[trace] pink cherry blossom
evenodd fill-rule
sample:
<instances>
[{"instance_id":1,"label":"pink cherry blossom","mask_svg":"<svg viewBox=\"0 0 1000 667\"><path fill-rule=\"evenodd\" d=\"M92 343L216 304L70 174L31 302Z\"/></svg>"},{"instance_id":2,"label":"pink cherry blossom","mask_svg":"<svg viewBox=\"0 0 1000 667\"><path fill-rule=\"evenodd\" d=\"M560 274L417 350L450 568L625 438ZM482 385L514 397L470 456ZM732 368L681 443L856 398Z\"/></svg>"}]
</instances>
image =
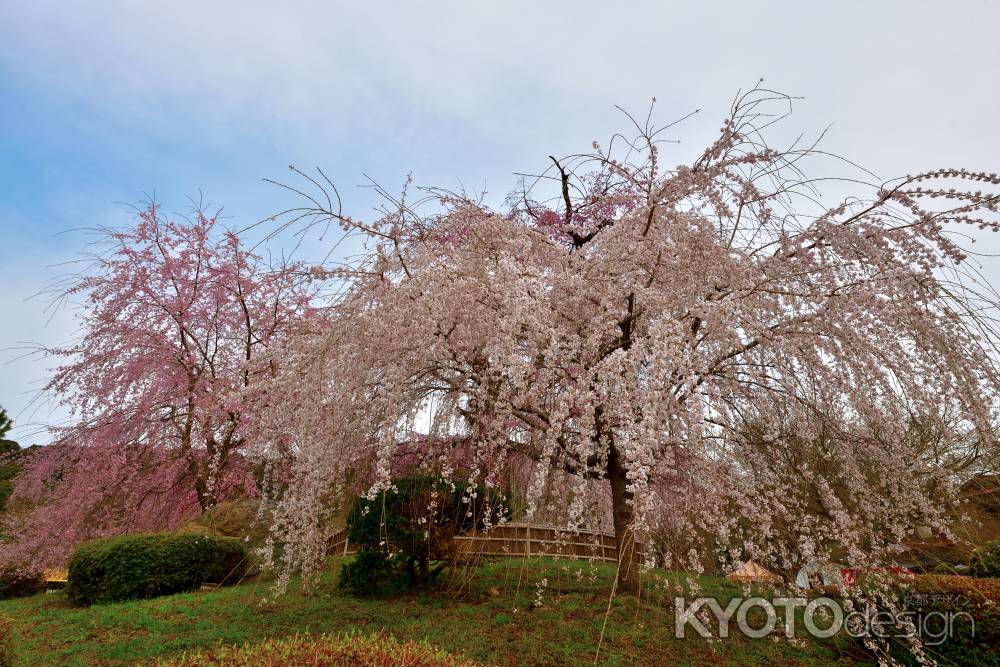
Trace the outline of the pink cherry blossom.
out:
<instances>
[{"instance_id":1,"label":"pink cherry blossom","mask_svg":"<svg viewBox=\"0 0 1000 667\"><path fill-rule=\"evenodd\" d=\"M18 479L13 501L31 509L13 515L11 533L18 538L15 545L4 545L4 558L42 565L62 565L75 544L92 536L175 527L223 499L257 491L246 454L255 443L245 426L253 414L256 387L273 373L274 363L268 352L293 324L299 326L311 296L304 268L291 263L272 267L244 248L237 235L222 230L216 218L197 212L192 220L169 220L153 205L140 212L134 225L123 229L101 229L92 263L59 291L62 299L78 303L79 338L69 346L44 350L59 365L46 388L70 411L70 426L53 429L53 443L37 450Z\"/></svg>"},{"instance_id":2,"label":"pink cherry blossom","mask_svg":"<svg viewBox=\"0 0 1000 667\"><path fill-rule=\"evenodd\" d=\"M636 536L674 535L684 539L660 541L660 561L694 567L706 556L752 557L780 569L835 554L856 566L882 561L921 524L946 532L954 476L920 446L913 427L920 422L953 441L994 441L997 332L983 311L997 300L970 281L972 268L951 230L997 226L997 195L971 191L1000 185L998 175L947 169L871 185L852 178L853 196L827 205L804 170L811 164L840 167L813 148L770 149L764 142L774 105L785 99L758 88L739 100L713 143L692 163L667 169L654 130L646 127L625 147L555 162L537 186L511 196L503 212L463 195L430 191L438 210L419 214L403 197L383 218L366 223L314 202L293 215L320 223L334 220L366 250L351 262L323 273L339 290L332 307L287 338L262 422L269 459L284 461L289 485L275 507L274 539L285 567L309 571L320 567L335 516L353 492L390 484L394 468L419 441L419 464L522 495L528 518L544 516L571 529L597 522L613 527L622 562L617 586L634 591L640 572L632 551ZM452 459L456 439L464 442L461 462Z\"/></svg>"}]
</instances>

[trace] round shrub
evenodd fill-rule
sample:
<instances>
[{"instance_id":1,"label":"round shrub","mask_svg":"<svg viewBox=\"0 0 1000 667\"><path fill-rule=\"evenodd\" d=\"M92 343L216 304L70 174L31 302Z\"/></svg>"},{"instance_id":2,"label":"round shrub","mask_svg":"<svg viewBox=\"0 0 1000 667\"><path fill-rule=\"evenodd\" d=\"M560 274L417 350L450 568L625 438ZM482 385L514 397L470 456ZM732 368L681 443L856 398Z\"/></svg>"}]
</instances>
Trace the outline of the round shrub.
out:
<instances>
[{"instance_id":1,"label":"round shrub","mask_svg":"<svg viewBox=\"0 0 1000 667\"><path fill-rule=\"evenodd\" d=\"M360 548L355 560L342 566L338 584L358 594L371 595L406 587L417 587L431 582L441 570L453 561L456 554L453 539L457 534L474 529L483 529L487 521L496 522L508 512L499 495L486 492L485 488L423 475L413 475L394 481L393 487L370 500L363 496L356 499L347 518L348 540Z\"/></svg>"},{"instance_id":2,"label":"round shrub","mask_svg":"<svg viewBox=\"0 0 1000 667\"><path fill-rule=\"evenodd\" d=\"M239 539L192 534L134 534L100 539L85 543L76 549L69 563L67 591L71 600L80 605L153 597L192 590L206 583L224 584L238 582L245 574L248 554L246 546Z\"/></svg>"}]
</instances>

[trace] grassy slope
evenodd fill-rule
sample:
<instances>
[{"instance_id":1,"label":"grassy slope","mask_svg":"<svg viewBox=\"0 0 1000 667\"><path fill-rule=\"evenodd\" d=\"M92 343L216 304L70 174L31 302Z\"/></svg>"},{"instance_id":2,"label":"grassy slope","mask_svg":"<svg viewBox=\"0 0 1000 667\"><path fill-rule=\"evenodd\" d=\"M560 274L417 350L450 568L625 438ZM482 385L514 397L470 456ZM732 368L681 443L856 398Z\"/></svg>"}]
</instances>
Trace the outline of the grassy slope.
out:
<instances>
[{"instance_id":1,"label":"grassy slope","mask_svg":"<svg viewBox=\"0 0 1000 667\"><path fill-rule=\"evenodd\" d=\"M334 589L332 577L326 574L310 595L294 584L286 595L264 602L271 592L267 584L249 584L233 588L81 609L71 608L62 594L51 594L0 602L0 614L12 623L17 664L113 664L173 655L221 643L238 644L306 632L385 632L404 640L426 640L430 645L485 663L529 665L592 664L607 607L611 568L570 561L512 560L484 565L469 590L462 594L436 593L377 600L356 599ZM700 638L674 639L671 590L665 579L643 601L618 597L611 605L601 656L603 664L832 664L836 657L829 647L809 642L797 647L783 641L731 638L713 646ZM706 577L701 581L707 593L726 598L741 594L739 587L724 580ZM529 608L541 578L549 580L541 608Z\"/></svg>"}]
</instances>

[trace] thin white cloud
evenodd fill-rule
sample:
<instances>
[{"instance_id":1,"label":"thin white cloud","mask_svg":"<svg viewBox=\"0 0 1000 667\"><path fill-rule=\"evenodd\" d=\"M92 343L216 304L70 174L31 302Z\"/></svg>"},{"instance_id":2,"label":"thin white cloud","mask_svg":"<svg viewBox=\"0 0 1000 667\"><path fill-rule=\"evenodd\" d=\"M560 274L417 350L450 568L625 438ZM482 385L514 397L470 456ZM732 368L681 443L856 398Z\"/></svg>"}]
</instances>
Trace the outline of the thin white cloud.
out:
<instances>
[{"instance_id":1,"label":"thin white cloud","mask_svg":"<svg viewBox=\"0 0 1000 667\"><path fill-rule=\"evenodd\" d=\"M988 153L973 139L1000 110L992 81L998 49L993 30L1000 11L994 3L850 2L822 6L797 3L637 3L631 11L606 2L500 3L376 3L108 2L9 3L1 13L5 60L49 85L62 87L119 112L150 114L150 122L167 122L174 112L213 118L220 127L263 116L296 142L406 122L406 114L436 115L487 132L508 133L526 148L555 133L554 141L608 133L615 103L635 108L657 94L668 114L702 106L713 125L736 89L764 75L774 86L809 99L800 113L810 130L838 120L843 138L831 140L858 151L886 143L873 159L895 168L893 158L984 158Z\"/></svg>"}]
</instances>

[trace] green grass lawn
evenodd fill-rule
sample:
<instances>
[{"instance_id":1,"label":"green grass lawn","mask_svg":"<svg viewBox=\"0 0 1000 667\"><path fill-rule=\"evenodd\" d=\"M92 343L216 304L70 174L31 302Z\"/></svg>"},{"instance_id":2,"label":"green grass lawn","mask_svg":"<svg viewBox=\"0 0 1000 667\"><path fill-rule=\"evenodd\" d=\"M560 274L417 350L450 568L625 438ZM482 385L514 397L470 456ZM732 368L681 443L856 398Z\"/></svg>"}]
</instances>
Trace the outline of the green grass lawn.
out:
<instances>
[{"instance_id":1,"label":"green grass lawn","mask_svg":"<svg viewBox=\"0 0 1000 667\"><path fill-rule=\"evenodd\" d=\"M651 580L660 580L642 600L620 596L608 604L608 589L614 573L610 566L544 559L500 561L483 565L466 590L405 595L386 599L357 599L335 588L333 574L340 565L334 558L328 571L309 593L295 583L284 596L273 597L269 584L252 584L141 601L73 608L61 593L0 602L0 614L11 622L16 661L24 665L120 664L176 655L219 644L241 644L302 633L386 633L402 640L422 640L434 646L486 664L525 665L593 664L607 611L608 615L599 663L611 665L682 665L835 664L839 658L832 644L737 637L711 642L698 638L674 639L672 583L669 573L650 573ZM705 594L727 598L743 594L739 586L720 578L701 578ZM541 606L532 608L541 579L548 579Z\"/></svg>"}]
</instances>

